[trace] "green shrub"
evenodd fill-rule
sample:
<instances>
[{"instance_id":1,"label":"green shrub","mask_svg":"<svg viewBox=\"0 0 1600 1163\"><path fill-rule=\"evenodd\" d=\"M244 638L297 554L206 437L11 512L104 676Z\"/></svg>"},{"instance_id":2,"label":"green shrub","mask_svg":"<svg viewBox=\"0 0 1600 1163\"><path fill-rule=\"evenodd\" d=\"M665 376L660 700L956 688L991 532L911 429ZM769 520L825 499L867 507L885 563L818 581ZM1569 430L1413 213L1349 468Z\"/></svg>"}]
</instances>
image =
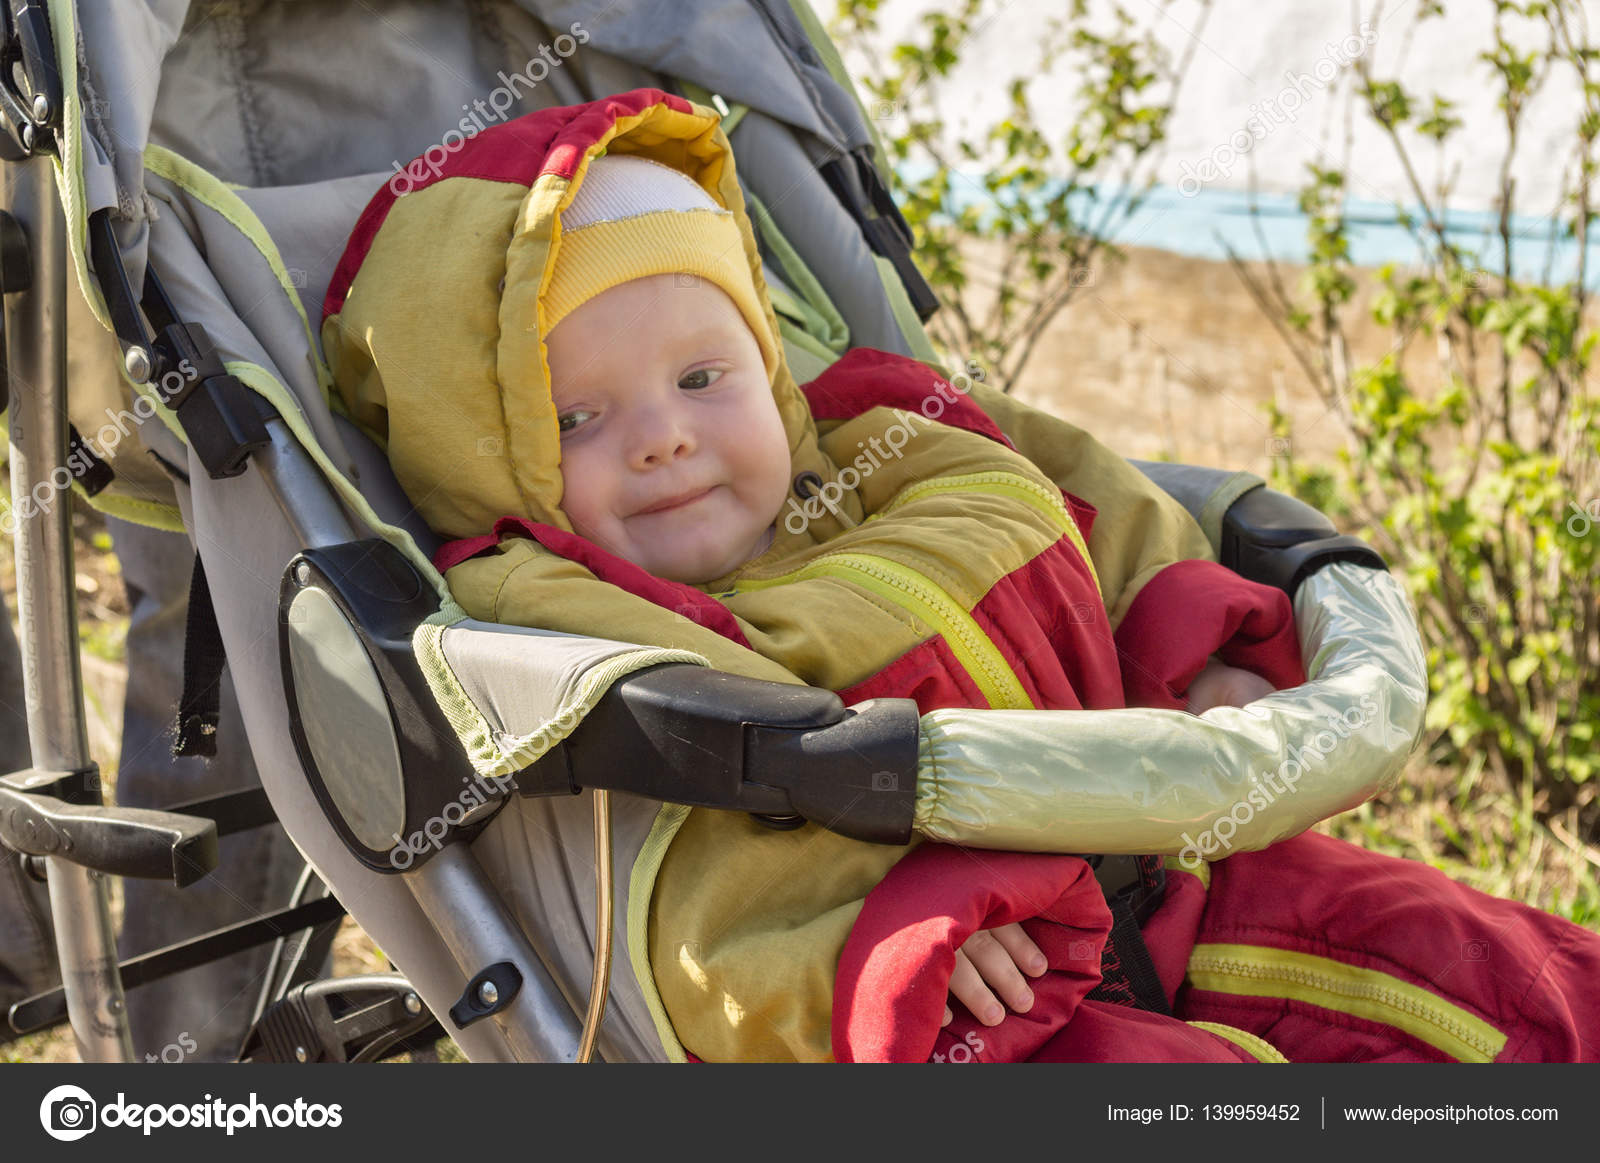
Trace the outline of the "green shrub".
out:
<instances>
[{"instance_id":1,"label":"green shrub","mask_svg":"<svg viewBox=\"0 0 1600 1163\"><path fill-rule=\"evenodd\" d=\"M1594 212L1595 144L1600 128L1600 60L1577 0L1494 1L1493 43L1478 58L1498 97L1508 142L1499 163L1498 223L1477 249L1463 245L1445 225L1448 179L1425 189L1412 157L1420 140L1450 153L1462 129L1447 100L1408 93L1401 80L1379 80L1364 60L1356 62L1351 97L1381 133L1409 178L1412 209L1396 212L1423 257L1416 267L1385 266L1368 311L1394 337L1389 353L1372 365L1352 365L1348 335L1357 284L1349 259L1345 169L1313 165L1300 199L1309 220L1310 267L1299 288L1289 289L1274 262L1255 275L1234 256L1236 268L1347 437L1336 477L1280 460L1277 482L1325 510L1340 511L1386 555L1416 604L1428 651L1433 691L1428 720L1439 759L1466 766L1480 756L1513 792L1529 792L1545 817L1576 809L1588 838L1598 835L1596 737L1600 714L1600 409L1590 376L1595 344L1585 251ZM1521 277L1514 157L1530 97L1553 77L1564 75L1577 88L1561 209L1548 226L1579 255L1572 279ZM1442 18L1444 3L1423 4L1418 20ZM1472 164L1482 167L1482 136L1470 141Z\"/></svg>"}]
</instances>

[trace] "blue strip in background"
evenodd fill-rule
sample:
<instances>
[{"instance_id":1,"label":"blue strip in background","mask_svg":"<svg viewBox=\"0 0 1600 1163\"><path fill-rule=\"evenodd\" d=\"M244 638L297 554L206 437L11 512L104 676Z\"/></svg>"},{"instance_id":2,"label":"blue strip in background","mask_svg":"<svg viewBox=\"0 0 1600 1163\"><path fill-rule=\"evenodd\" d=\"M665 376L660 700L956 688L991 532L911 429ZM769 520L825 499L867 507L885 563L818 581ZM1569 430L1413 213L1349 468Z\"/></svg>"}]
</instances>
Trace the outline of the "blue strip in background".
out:
<instances>
[{"instance_id":1,"label":"blue strip in background","mask_svg":"<svg viewBox=\"0 0 1600 1163\"><path fill-rule=\"evenodd\" d=\"M1225 261L1228 247L1245 260L1263 259L1262 240L1272 258L1301 264L1307 260L1306 222L1295 195L1261 193L1255 197L1260 217L1254 225L1250 216L1251 195L1243 191L1202 188L1190 197L1167 185L1152 189L1140 209L1118 228L1112 241L1118 245L1149 247L1202 258ZM1352 262L1372 268L1386 263L1415 264L1421 257L1412 234L1396 222L1397 208L1385 202L1350 198L1345 205ZM1521 280L1568 283L1576 278L1579 247L1557 224L1553 240L1551 218L1520 215L1512 219L1513 273ZM1449 210L1444 224L1450 240L1470 253L1477 253L1479 266L1496 273L1503 267L1497 215L1487 211ZM1590 290L1600 287L1600 237L1590 236L1585 279ZM956 184L964 202L976 202L984 196L980 179Z\"/></svg>"}]
</instances>

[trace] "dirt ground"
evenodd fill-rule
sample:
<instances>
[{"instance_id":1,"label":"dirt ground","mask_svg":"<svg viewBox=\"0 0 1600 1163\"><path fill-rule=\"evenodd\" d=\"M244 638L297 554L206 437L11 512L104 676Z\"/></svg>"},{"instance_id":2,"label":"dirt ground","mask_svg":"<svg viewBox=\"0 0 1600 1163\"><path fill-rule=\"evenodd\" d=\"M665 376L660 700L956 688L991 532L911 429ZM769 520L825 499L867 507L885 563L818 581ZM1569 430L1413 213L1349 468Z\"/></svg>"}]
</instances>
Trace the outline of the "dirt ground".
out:
<instances>
[{"instance_id":1,"label":"dirt ground","mask_svg":"<svg viewBox=\"0 0 1600 1163\"><path fill-rule=\"evenodd\" d=\"M1068 419L1123 455L1266 473L1284 447L1272 440L1265 406L1276 397L1293 420L1292 453L1298 461L1328 462L1344 438L1338 423L1319 400L1280 337L1250 297L1238 274L1226 263L1131 246L1123 259L1101 264L1045 334L1013 392L1018 398ZM1352 360L1358 364L1375 362L1392 348L1391 336L1360 313L1362 321L1352 329ZM1358 310L1371 300L1372 280L1368 274L1354 303ZM1287 265L1280 269L1291 288L1303 270ZM1425 377L1425 362L1413 355L1412 365Z\"/></svg>"}]
</instances>

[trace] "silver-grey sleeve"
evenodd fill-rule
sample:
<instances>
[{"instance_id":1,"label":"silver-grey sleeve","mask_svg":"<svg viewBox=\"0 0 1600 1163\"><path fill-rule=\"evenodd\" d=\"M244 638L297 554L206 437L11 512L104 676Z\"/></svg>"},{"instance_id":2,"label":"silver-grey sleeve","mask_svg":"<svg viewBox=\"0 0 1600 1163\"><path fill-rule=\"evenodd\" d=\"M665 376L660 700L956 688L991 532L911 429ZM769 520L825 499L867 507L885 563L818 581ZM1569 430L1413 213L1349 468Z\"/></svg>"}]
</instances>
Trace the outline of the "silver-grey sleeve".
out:
<instances>
[{"instance_id":1,"label":"silver-grey sleeve","mask_svg":"<svg viewBox=\"0 0 1600 1163\"><path fill-rule=\"evenodd\" d=\"M1241 707L1217 707L1198 716L1165 709L1070 711L942 709L921 716L915 828L931 839L994 850L1179 854L1188 862L1267 847L1392 786L1421 737L1428 687L1424 654L1414 615L1399 583L1385 571L1335 562L1304 581L1294 599L1296 626L1309 681Z\"/></svg>"}]
</instances>

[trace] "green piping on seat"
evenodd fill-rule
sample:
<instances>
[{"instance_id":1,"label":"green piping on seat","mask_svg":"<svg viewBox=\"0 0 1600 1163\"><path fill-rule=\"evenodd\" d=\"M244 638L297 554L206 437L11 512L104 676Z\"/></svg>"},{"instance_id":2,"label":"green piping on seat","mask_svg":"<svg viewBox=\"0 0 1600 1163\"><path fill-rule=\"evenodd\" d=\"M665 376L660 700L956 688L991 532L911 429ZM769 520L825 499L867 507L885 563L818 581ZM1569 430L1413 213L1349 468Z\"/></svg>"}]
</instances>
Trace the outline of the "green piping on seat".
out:
<instances>
[{"instance_id":1,"label":"green piping on seat","mask_svg":"<svg viewBox=\"0 0 1600 1163\"><path fill-rule=\"evenodd\" d=\"M687 805L669 803L662 806L636 858L631 872L626 927L628 949L634 973L668 1059L678 1063L687 1062L687 1053L677 1036L655 982L649 958L648 930L654 885L670 844L691 810Z\"/></svg>"}]
</instances>

